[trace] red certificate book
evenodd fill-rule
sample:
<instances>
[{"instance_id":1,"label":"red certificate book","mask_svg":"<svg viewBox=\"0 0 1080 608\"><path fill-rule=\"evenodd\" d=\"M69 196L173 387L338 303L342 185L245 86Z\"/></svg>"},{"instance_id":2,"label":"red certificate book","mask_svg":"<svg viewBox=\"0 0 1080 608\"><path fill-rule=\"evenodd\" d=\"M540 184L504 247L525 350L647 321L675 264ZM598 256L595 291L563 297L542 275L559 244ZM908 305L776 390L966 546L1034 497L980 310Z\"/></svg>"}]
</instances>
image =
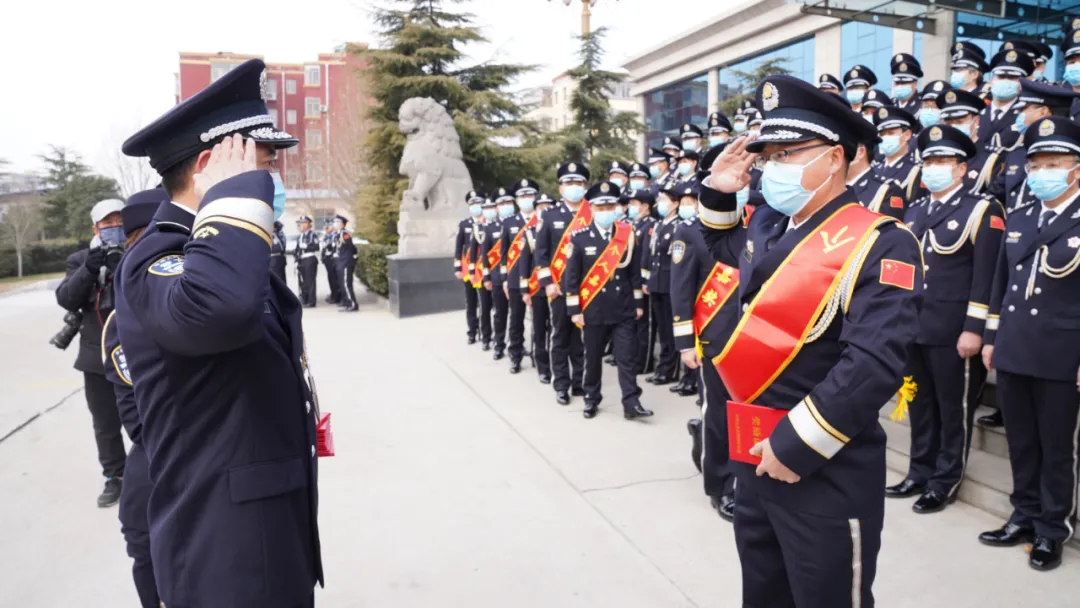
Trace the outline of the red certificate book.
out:
<instances>
[{"instance_id":1,"label":"red certificate book","mask_svg":"<svg viewBox=\"0 0 1080 608\"><path fill-rule=\"evenodd\" d=\"M750 455L750 449L755 445L770 436L780 420L786 416L789 411L760 406L727 401L727 411L729 442L729 454L731 459L749 464L758 465L761 461L760 457Z\"/></svg>"},{"instance_id":2,"label":"red certificate book","mask_svg":"<svg viewBox=\"0 0 1080 608\"><path fill-rule=\"evenodd\" d=\"M317 425L317 429L318 457L329 457L335 455L335 451L333 439L333 435L330 422L330 413L323 413Z\"/></svg>"}]
</instances>

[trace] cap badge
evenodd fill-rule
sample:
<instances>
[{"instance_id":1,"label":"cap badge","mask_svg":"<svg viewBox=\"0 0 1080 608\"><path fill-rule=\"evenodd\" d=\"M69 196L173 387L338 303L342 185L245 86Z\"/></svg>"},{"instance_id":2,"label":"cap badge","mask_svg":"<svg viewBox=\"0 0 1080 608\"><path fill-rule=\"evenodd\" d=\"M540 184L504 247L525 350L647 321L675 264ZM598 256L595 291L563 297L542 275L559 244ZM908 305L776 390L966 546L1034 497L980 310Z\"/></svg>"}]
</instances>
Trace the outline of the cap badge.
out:
<instances>
[{"instance_id":1,"label":"cap badge","mask_svg":"<svg viewBox=\"0 0 1080 608\"><path fill-rule=\"evenodd\" d=\"M684 124L683 126L683 130L685 131L689 131L691 127L689 124Z\"/></svg>"},{"instance_id":2,"label":"cap badge","mask_svg":"<svg viewBox=\"0 0 1080 608\"><path fill-rule=\"evenodd\" d=\"M929 133L929 137L930 141L935 142L942 140L942 130L938 127L934 126L936 127L932 127Z\"/></svg>"},{"instance_id":3,"label":"cap badge","mask_svg":"<svg viewBox=\"0 0 1080 608\"><path fill-rule=\"evenodd\" d=\"M600 189L602 193L608 193L609 191L609 185L606 183L602 183Z\"/></svg>"},{"instance_id":4,"label":"cap badge","mask_svg":"<svg viewBox=\"0 0 1080 608\"><path fill-rule=\"evenodd\" d=\"M260 75L259 85L260 95L263 101L269 100L270 94L269 89L268 91L266 70L264 69Z\"/></svg>"},{"instance_id":5,"label":"cap badge","mask_svg":"<svg viewBox=\"0 0 1080 608\"><path fill-rule=\"evenodd\" d=\"M521 186L523 187L527 187L528 185L528 181L527 179L523 179L521 182Z\"/></svg>"},{"instance_id":6,"label":"cap badge","mask_svg":"<svg viewBox=\"0 0 1080 608\"><path fill-rule=\"evenodd\" d=\"M944 87L944 83L940 81L939 81L937 82L936 82L933 88L934 91L936 91L940 92Z\"/></svg>"},{"instance_id":7,"label":"cap badge","mask_svg":"<svg viewBox=\"0 0 1080 608\"><path fill-rule=\"evenodd\" d=\"M777 88L771 83L765 83L762 89L762 105L765 111L773 111L778 107L779 101L779 94Z\"/></svg>"},{"instance_id":8,"label":"cap badge","mask_svg":"<svg viewBox=\"0 0 1080 608\"><path fill-rule=\"evenodd\" d=\"M963 44L958 42L955 46L955 50L958 51L964 50L963 49Z\"/></svg>"},{"instance_id":9,"label":"cap badge","mask_svg":"<svg viewBox=\"0 0 1080 608\"><path fill-rule=\"evenodd\" d=\"M504 188L500 188L499 191L500 196L504 196L506 195L506 191Z\"/></svg>"},{"instance_id":10,"label":"cap badge","mask_svg":"<svg viewBox=\"0 0 1080 608\"><path fill-rule=\"evenodd\" d=\"M906 72L908 71L908 67L906 63L903 63L899 64L899 70L902 72Z\"/></svg>"},{"instance_id":11,"label":"cap badge","mask_svg":"<svg viewBox=\"0 0 1080 608\"><path fill-rule=\"evenodd\" d=\"M883 119L888 117L888 112L885 108L881 108L879 111L879 117Z\"/></svg>"},{"instance_id":12,"label":"cap badge","mask_svg":"<svg viewBox=\"0 0 1080 608\"><path fill-rule=\"evenodd\" d=\"M903 55L901 54L897 54L894 60L894 61L899 62L903 60Z\"/></svg>"},{"instance_id":13,"label":"cap badge","mask_svg":"<svg viewBox=\"0 0 1080 608\"><path fill-rule=\"evenodd\" d=\"M946 94L945 99L946 103L955 103L957 99L955 92L951 91Z\"/></svg>"},{"instance_id":14,"label":"cap badge","mask_svg":"<svg viewBox=\"0 0 1080 608\"><path fill-rule=\"evenodd\" d=\"M1006 55L1006 61L1010 63L1015 63L1017 59L1017 53L1014 51L1009 51Z\"/></svg>"},{"instance_id":15,"label":"cap badge","mask_svg":"<svg viewBox=\"0 0 1080 608\"><path fill-rule=\"evenodd\" d=\"M618 166L618 161L613 161L612 164L612 169L617 169L619 165Z\"/></svg>"},{"instance_id":16,"label":"cap badge","mask_svg":"<svg viewBox=\"0 0 1080 608\"><path fill-rule=\"evenodd\" d=\"M1055 130L1053 121L1048 120L1043 120L1040 124L1038 132L1038 135L1044 137L1049 136L1054 134Z\"/></svg>"},{"instance_id":17,"label":"cap badge","mask_svg":"<svg viewBox=\"0 0 1080 608\"><path fill-rule=\"evenodd\" d=\"M849 75L851 79L852 78L856 78L858 75L858 70L856 69L852 69Z\"/></svg>"},{"instance_id":18,"label":"cap badge","mask_svg":"<svg viewBox=\"0 0 1080 608\"><path fill-rule=\"evenodd\" d=\"M567 168L570 172L575 172L577 171L577 167L575 163L570 163Z\"/></svg>"},{"instance_id":19,"label":"cap badge","mask_svg":"<svg viewBox=\"0 0 1080 608\"><path fill-rule=\"evenodd\" d=\"M1002 48L1006 50L1010 50L1014 48L1014 46L1012 42L1006 42L1003 46Z\"/></svg>"},{"instance_id":20,"label":"cap badge","mask_svg":"<svg viewBox=\"0 0 1080 608\"><path fill-rule=\"evenodd\" d=\"M1080 29L1080 18L1074 18L1071 27L1074 29Z\"/></svg>"},{"instance_id":21,"label":"cap badge","mask_svg":"<svg viewBox=\"0 0 1080 608\"><path fill-rule=\"evenodd\" d=\"M1073 32L1073 34L1072 39L1074 43L1080 43L1080 30L1078 30Z\"/></svg>"}]
</instances>

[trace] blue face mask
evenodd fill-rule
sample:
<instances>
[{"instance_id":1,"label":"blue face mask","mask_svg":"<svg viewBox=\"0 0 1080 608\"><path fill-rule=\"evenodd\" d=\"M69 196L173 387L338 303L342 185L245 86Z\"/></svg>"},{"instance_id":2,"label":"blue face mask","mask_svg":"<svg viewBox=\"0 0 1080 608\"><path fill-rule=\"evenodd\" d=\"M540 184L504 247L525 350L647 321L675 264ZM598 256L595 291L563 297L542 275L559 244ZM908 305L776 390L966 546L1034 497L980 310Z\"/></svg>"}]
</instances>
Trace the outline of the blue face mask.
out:
<instances>
[{"instance_id":1,"label":"blue face mask","mask_svg":"<svg viewBox=\"0 0 1080 608\"><path fill-rule=\"evenodd\" d=\"M627 214L625 208L621 205L616 205L616 218L621 219L625 218Z\"/></svg>"},{"instance_id":2,"label":"blue face mask","mask_svg":"<svg viewBox=\"0 0 1080 608\"><path fill-rule=\"evenodd\" d=\"M909 84L905 84L903 85L894 85L893 90L893 94L896 99L902 100L906 100L910 98L914 92L914 86Z\"/></svg>"},{"instance_id":3,"label":"blue face mask","mask_svg":"<svg viewBox=\"0 0 1080 608\"><path fill-rule=\"evenodd\" d=\"M970 138L972 134L971 129L971 123L966 123L960 124L951 125L955 128Z\"/></svg>"},{"instance_id":4,"label":"blue face mask","mask_svg":"<svg viewBox=\"0 0 1080 608\"><path fill-rule=\"evenodd\" d=\"M273 202L274 218L276 222L284 214L286 199L286 192L285 187L279 173L275 172L271 174L274 185L274 198Z\"/></svg>"},{"instance_id":5,"label":"blue face mask","mask_svg":"<svg viewBox=\"0 0 1080 608\"><path fill-rule=\"evenodd\" d=\"M630 179L630 186L631 190L643 190L646 188L647 184L646 180L642 179Z\"/></svg>"},{"instance_id":6,"label":"blue face mask","mask_svg":"<svg viewBox=\"0 0 1080 608\"><path fill-rule=\"evenodd\" d=\"M736 122L733 126L736 133L741 133L745 132L747 127L745 122Z\"/></svg>"},{"instance_id":7,"label":"blue face mask","mask_svg":"<svg viewBox=\"0 0 1080 608\"><path fill-rule=\"evenodd\" d=\"M510 217L514 215L515 210L513 205L498 205L498 214L501 219L505 219Z\"/></svg>"},{"instance_id":8,"label":"blue face mask","mask_svg":"<svg viewBox=\"0 0 1080 608\"><path fill-rule=\"evenodd\" d=\"M684 139L682 142L682 149L686 151L697 151L699 143L699 138L694 138Z\"/></svg>"},{"instance_id":9,"label":"blue face mask","mask_svg":"<svg viewBox=\"0 0 1080 608\"><path fill-rule=\"evenodd\" d=\"M672 203L666 200L662 200L657 203L657 210L661 218L666 218L672 210Z\"/></svg>"},{"instance_id":10,"label":"blue face mask","mask_svg":"<svg viewBox=\"0 0 1080 608\"><path fill-rule=\"evenodd\" d=\"M486 220L491 221L495 220L498 214L496 208L483 208L483 215Z\"/></svg>"},{"instance_id":11,"label":"blue face mask","mask_svg":"<svg viewBox=\"0 0 1080 608\"><path fill-rule=\"evenodd\" d=\"M697 217L697 210L696 205L680 205L678 210L678 214L681 219L688 220Z\"/></svg>"},{"instance_id":12,"label":"blue face mask","mask_svg":"<svg viewBox=\"0 0 1080 608\"><path fill-rule=\"evenodd\" d=\"M749 196L749 186L736 192L736 199L737 203L736 214L737 217L741 217L742 211L747 203Z\"/></svg>"},{"instance_id":13,"label":"blue face mask","mask_svg":"<svg viewBox=\"0 0 1080 608\"><path fill-rule=\"evenodd\" d=\"M710 147L714 147L726 143L726 139L721 136L710 136L709 141Z\"/></svg>"},{"instance_id":14,"label":"blue face mask","mask_svg":"<svg viewBox=\"0 0 1080 608\"><path fill-rule=\"evenodd\" d=\"M528 213L533 211L535 206L535 198L529 197L522 197L516 199L517 204L519 208L522 212Z\"/></svg>"},{"instance_id":15,"label":"blue face mask","mask_svg":"<svg viewBox=\"0 0 1080 608\"><path fill-rule=\"evenodd\" d=\"M650 166L650 174L654 179L659 177L662 173L661 169L658 165Z\"/></svg>"},{"instance_id":16,"label":"blue face mask","mask_svg":"<svg viewBox=\"0 0 1080 608\"><path fill-rule=\"evenodd\" d=\"M964 73L959 71L952 71L950 75L950 80L949 80L951 88L961 88L966 85L967 81Z\"/></svg>"},{"instance_id":17,"label":"blue face mask","mask_svg":"<svg viewBox=\"0 0 1080 608\"><path fill-rule=\"evenodd\" d=\"M1066 81L1071 85L1075 86L1080 85L1080 64L1075 63L1066 66L1063 76Z\"/></svg>"},{"instance_id":18,"label":"blue face mask","mask_svg":"<svg viewBox=\"0 0 1080 608\"><path fill-rule=\"evenodd\" d=\"M562 195L565 200L574 203L580 202L584 197L586 191L584 187L579 185L569 185L562 188Z\"/></svg>"},{"instance_id":19,"label":"blue face mask","mask_svg":"<svg viewBox=\"0 0 1080 608\"><path fill-rule=\"evenodd\" d=\"M854 104L861 103L863 99L865 92L861 90L846 90L845 93L845 97L850 104Z\"/></svg>"},{"instance_id":20,"label":"blue face mask","mask_svg":"<svg viewBox=\"0 0 1080 608\"><path fill-rule=\"evenodd\" d=\"M103 244L115 246L123 243L125 239L125 233L123 227L117 226L98 229L99 231L98 236Z\"/></svg>"},{"instance_id":21,"label":"blue face mask","mask_svg":"<svg viewBox=\"0 0 1080 608\"><path fill-rule=\"evenodd\" d=\"M678 172L681 176L685 177L690 175L692 171L692 164L679 164L678 168Z\"/></svg>"},{"instance_id":22,"label":"blue face mask","mask_svg":"<svg viewBox=\"0 0 1080 608\"><path fill-rule=\"evenodd\" d=\"M1030 190L1040 201L1049 201L1061 197L1070 186L1069 175L1071 169L1040 169L1028 174L1027 183Z\"/></svg>"},{"instance_id":23,"label":"blue face mask","mask_svg":"<svg viewBox=\"0 0 1080 608\"><path fill-rule=\"evenodd\" d=\"M617 219L616 212L613 208L612 210L598 211L593 211L593 220L598 226L604 229L609 229Z\"/></svg>"},{"instance_id":24,"label":"blue face mask","mask_svg":"<svg viewBox=\"0 0 1080 608\"><path fill-rule=\"evenodd\" d=\"M1018 81L996 79L991 85L991 92L994 99L1005 100L1009 100L1015 98L1018 94L1020 90L1020 85Z\"/></svg>"},{"instance_id":25,"label":"blue face mask","mask_svg":"<svg viewBox=\"0 0 1080 608\"><path fill-rule=\"evenodd\" d=\"M928 190L934 193L942 192L952 186L955 181L953 174L953 167L946 165L928 165L923 168L921 177Z\"/></svg>"},{"instance_id":26,"label":"blue face mask","mask_svg":"<svg viewBox=\"0 0 1080 608\"><path fill-rule=\"evenodd\" d=\"M475 217L481 216L482 212L482 206L479 204L470 204L469 207L470 214Z\"/></svg>"},{"instance_id":27,"label":"blue face mask","mask_svg":"<svg viewBox=\"0 0 1080 608\"><path fill-rule=\"evenodd\" d=\"M641 206L634 205L629 207L628 212L630 219L635 220L639 219L641 215Z\"/></svg>"},{"instance_id":28,"label":"blue face mask","mask_svg":"<svg viewBox=\"0 0 1080 608\"><path fill-rule=\"evenodd\" d=\"M1019 112L1016 117L1015 124L1016 131L1022 134L1026 131L1027 126L1023 112Z\"/></svg>"},{"instance_id":29,"label":"blue face mask","mask_svg":"<svg viewBox=\"0 0 1080 608\"><path fill-rule=\"evenodd\" d=\"M792 216L804 207L816 191L807 190L800 184L806 168L829 152L826 151L806 164L798 165L769 161L763 170L761 177L762 193L768 205L785 215ZM828 181L827 179L818 189L824 186Z\"/></svg>"},{"instance_id":30,"label":"blue face mask","mask_svg":"<svg viewBox=\"0 0 1080 608\"><path fill-rule=\"evenodd\" d=\"M922 108L919 112L919 120L923 127L930 127L939 123L941 116L941 110L930 108Z\"/></svg>"},{"instance_id":31,"label":"blue face mask","mask_svg":"<svg viewBox=\"0 0 1080 608\"><path fill-rule=\"evenodd\" d=\"M626 183L626 178L619 176L609 177L609 181L617 185L620 189L623 188Z\"/></svg>"},{"instance_id":32,"label":"blue face mask","mask_svg":"<svg viewBox=\"0 0 1080 608\"><path fill-rule=\"evenodd\" d=\"M887 135L882 136L882 140L878 147L880 152L887 157L891 157L899 152L901 147L900 139L900 135Z\"/></svg>"}]
</instances>

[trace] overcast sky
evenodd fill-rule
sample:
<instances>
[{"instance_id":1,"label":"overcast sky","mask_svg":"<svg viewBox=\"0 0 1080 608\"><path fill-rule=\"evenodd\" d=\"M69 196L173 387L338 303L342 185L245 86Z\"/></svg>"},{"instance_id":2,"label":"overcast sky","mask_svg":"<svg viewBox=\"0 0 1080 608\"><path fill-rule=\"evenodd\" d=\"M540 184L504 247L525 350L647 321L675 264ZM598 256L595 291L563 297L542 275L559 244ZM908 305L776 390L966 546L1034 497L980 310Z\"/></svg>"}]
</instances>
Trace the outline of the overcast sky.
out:
<instances>
[{"instance_id":1,"label":"overcast sky","mask_svg":"<svg viewBox=\"0 0 1080 608\"><path fill-rule=\"evenodd\" d=\"M302 63L347 41L377 43L368 10L376 0L188 0L166 3L159 0L10 0L3 9L4 28L0 34L0 83L0 159L10 160L12 171L40 170L38 156L51 144L74 149L99 171L110 174L110 159L126 137L174 104L174 74L178 69L178 52L230 52L263 55L267 61ZM575 41L570 38L580 32L580 0L567 7L562 0L472 0L455 9L473 13L491 43L467 49L473 59L538 64L541 68L520 82L520 88L544 83L574 64ZM600 0L593 10L592 27L608 26L607 62L611 68L746 0Z\"/></svg>"}]
</instances>

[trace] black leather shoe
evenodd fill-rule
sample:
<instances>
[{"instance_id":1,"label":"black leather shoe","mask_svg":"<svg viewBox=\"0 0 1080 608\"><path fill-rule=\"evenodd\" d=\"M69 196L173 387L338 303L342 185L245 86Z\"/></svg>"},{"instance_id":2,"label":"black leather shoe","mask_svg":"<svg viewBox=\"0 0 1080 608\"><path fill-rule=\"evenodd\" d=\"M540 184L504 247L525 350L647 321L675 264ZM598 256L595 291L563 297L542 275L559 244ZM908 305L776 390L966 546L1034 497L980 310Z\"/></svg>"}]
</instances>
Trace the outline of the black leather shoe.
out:
<instances>
[{"instance_id":1,"label":"black leather shoe","mask_svg":"<svg viewBox=\"0 0 1080 608\"><path fill-rule=\"evenodd\" d=\"M1034 531L1030 528L1026 528L1010 522L998 529L981 533L978 538L981 543L989 546L1002 547L1009 547L1028 542L1032 542L1034 538Z\"/></svg>"},{"instance_id":2,"label":"black leather shoe","mask_svg":"<svg viewBox=\"0 0 1080 608\"><path fill-rule=\"evenodd\" d=\"M336 299L329 296L327 296L324 300L326 303L331 304L337 304L340 302L340 298Z\"/></svg>"},{"instance_id":3,"label":"black leather shoe","mask_svg":"<svg viewBox=\"0 0 1080 608\"><path fill-rule=\"evenodd\" d=\"M1029 564L1033 569L1041 571L1047 571L1052 570L1061 565L1062 557L1063 543L1040 536L1036 538L1029 556Z\"/></svg>"},{"instance_id":4,"label":"black leather shoe","mask_svg":"<svg viewBox=\"0 0 1080 608\"><path fill-rule=\"evenodd\" d=\"M616 365L614 354L605 358L604 361L607 365L612 365L612 366Z\"/></svg>"},{"instance_id":5,"label":"black leather shoe","mask_svg":"<svg viewBox=\"0 0 1080 608\"><path fill-rule=\"evenodd\" d=\"M916 514L929 514L938 512L944 510L946 506L956 501L956 495L950 497L934 490L928 490L913 504L912 509Z\"/></svg>"},{"instance_id":6,"label":"black leather shoe","mask_svg":"<svg viewBox=\"0 0 1080 608\"><path fill-rule=\"evenodd\" d=\"M585 393L582 387L572 387L570 393L573 396L577 397L584 396Z\"/></svg>"},{"instance_id":7,"label":"black leather shoe","mask_svg":"<svg viewBox=\"0 0 1080 608\"><path fill-rule=\"evenodd\" d=\"M700 396L699 396L696 401L696 405L700 407L703 406L703 398Z\"/></svg>"},{"instance_id":8,"label":"black leather shoe","mask_svg":"<svg viewBox=\"0 0 1080 608\"><path fill-rule=\"evenodd\" d=\"M488 351L492 348L490 342L485 341L482 345L482 350L484 351Z\"/></svg>"},{"instance_id":9,"label":"black leather shoe","mask_svg":"<svg viewBox=\"0 0 1080 608\"><path fill-rule=\"evenodd\" d=\"M638 404L630 408L624 408L624 417L628 420L653 416L653 412L644 408L639 404Z\"/></svg>"},{"instance_id":10,"label":"black leather shoe","mask_svg":"<svg viewBox=\"0 0 1080 608\"><path fill-rule=\"evenodd\" d=\"M467 340L467 344L471 345L476 343L476 341L477 341L475 336L468 336Z\"/></svg>"},{"instance_id":11,"label":"black leather shoe","mask_svg":"<svg viewBox=\"0 0 1080 608\"><path fill-rule=\"evenodd\" d=\"M685 385L681 387L675 392L680 396L686 397L698 395L698 390L696 386Z\"/></svg>"},{"instance_id":12,"label":"black leather shoe","mask_svg":"<svg viewBox=\"0 0 1080 608\"><path fill-rule=\"evenodd\" d=\"M645 379L645 382L652 384L654 384L656 380L656 375L654 374L649 376Z\"/></svg>"},{"instance_id":13,"label":"black leather shoe","mask_svg":"<svg viewBox=\"0 0 1080 608\"><path fill-rule=\"evenodd\" d=\"M511 362L510 373L513 374L518 374L521 370L521 361Z\"/></svg>"},{"instance_id":14,"label":"black leather shoe","mask_svg":"<svg viewBox=\"0 0 1080 608\"><path fill-rule=\"evenodd\" d=\"M981 426L992 428L999 428L1003 427L1003 417L1000 409L995 411L995 412L989 415L979 417L976 422Z\"/></svg>"},{"instance_id":15,"label":"black leather shoe","mask_svg":"<svg viewBox=\"0 0 1080 608\"><path fill-rule=\"evenodd\" d=\"M340 308L339 307L338 312L355 312L359 311L357 306L352 306L350 307L346 307Z\"/></svg>"},{"instance_id":16,"label":"black leather shoe","mask_svg":"<svg viewBox=\"0 0 1080 608\"><path fill-rule=\"evenodd\" d=\"M564 406L569 405L570 401L570 397L567 391L556 391L556 399L557 403Z\"/></svg>"},{"instance_id":17,"label":"black leather shoe","mask_svg":"<svg viewBox=\"0 0 1080 608\"><path fill-rule=\"evenodd\" d=\"M105 480L104 489L97 499L97 506L101 508L106 508L117 504L120 500L122 488L122 478L112 477Z\"/></svg>"},{"instance_id":18,"label":"black leather shoe","mask_svg":"<svg viewBox=\"0 0 1080 608\"><path fill-rule=\"evenodd\" d=\"M493 356L493 360L501 360L505 355L503 350L497 348L494 353Z\"/></svg>"},{"instance_id":19,"label":"black leather shoe","mask_svg":"<svg viewBox=\"0 0 1080 608\"><path fill-rule=\"evenodd\" d=\"M692 462L699 472L702 472L701 457L703 448L702 439L702 419L692 419L687 422L687 430L692 439L692 445L691 454Z\"/></svg>"},{"instance_id":20,"label":"black leather shoe","mask_svg":"<svg viewBox=\"0 0 1080 608\"><path fill-rule=\"evenodd\" d=\"M684 384L681 382L679 382L668 388L669 392L676 393L680 392L684 388Z\"/></svg>"},{"instance_id":21,"label":"black leather shoe","mask_svg":"<svg viewBox=\"0 0 1080 608\"><path fill-rule=\"evenodd\" d=\"M885 488L885 496L891 498L905 498L921 494L925 491L926 487L924 483L919 483L907 478L906 478L898 484L891 486Z\"/></svg>"},{"instance_id":22,"label":"black leather shoe","mask_svg":"<svg viewBox=\"0 0 1080 608\"><path fill-rule=\"evenodd\" d=\"M719 516L726 521L733 522L735 502L732 496L725 495L720 497L710 496L710 503L714 510L716 510Z\"/></svg>"},{"instance_id":23,"label":"black leather shoe","mask_svg":"<svg viewBox=\"0 0 1080 608\"><path fill-rule=\"evenodd\" d=\"M539 382L546 385L551 383L551 376L542 374L539 377Z\"/></svg>"},{"instance_id":24,"label":"black leather shoe","mask_svg":"<svg viewBox=\"0 0 1080 608\"><path fill-rule=\"evenodd\" d=\"M660 375L658 375L653 378L652 383L658 386L670 384L676 380L671 377Z\"/></svg>"},{"instance_id":25,"label":"black leather shoe","mask_svg":"<svg viewBox=\"0 0 1080 608\"><path fill-rule=\"evenodd\" d=\"M583 417L587 419L592 419L597 415L598 411L598 404L587 404L583 411Z\"/></svg>"}]
</instances>

